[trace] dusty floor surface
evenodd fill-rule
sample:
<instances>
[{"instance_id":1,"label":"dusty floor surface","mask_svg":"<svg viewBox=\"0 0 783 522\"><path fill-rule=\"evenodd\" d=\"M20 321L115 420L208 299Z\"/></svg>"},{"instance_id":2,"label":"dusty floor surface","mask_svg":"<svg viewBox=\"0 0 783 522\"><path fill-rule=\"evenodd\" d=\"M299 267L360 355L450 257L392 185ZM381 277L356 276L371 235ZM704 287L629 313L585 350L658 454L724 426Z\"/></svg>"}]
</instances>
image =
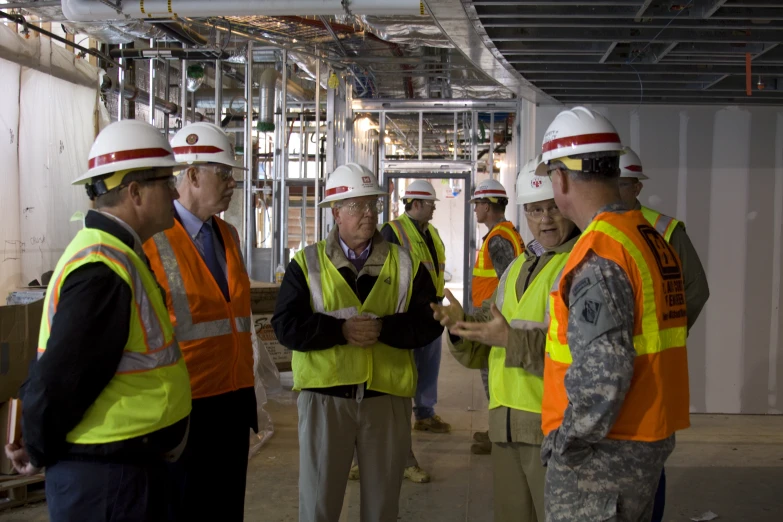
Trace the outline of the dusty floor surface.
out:
<instances>
[{"instance_id":1,"label":"dusty floor surface","mask_svg":"<svg viewBox=\"0 0 783 522\"><path fill-rule=\"evenodd\" d=\"M693 415L693 427L679 434L677 449L668 462L668 499L665 522L686 522L708 511L719 514L719 522L780 522L783 518L783 417L704 415ZM454 522L459 521L492 522L492 471L489 457L472 455L469 450L472 432L487 428L487 406L478 372L467 370L458 365L446 351L443 355L438 413L453 426L454 432L444 435L413 433L414 448L421 465L433 475L433 483L420 485L405 481L400 500L400 521ZM246 500L246 521L295 522L297 518L297 497L298 455L295 399L288 391L267 406L275 421L276 433L268 444L250 461ZM43 522L48 520L45 503L40 503L33 506L0 512L0 522ZM349 481L341 521L358 521L359 491L358 483Z\"/></svg>"}]
</instances>

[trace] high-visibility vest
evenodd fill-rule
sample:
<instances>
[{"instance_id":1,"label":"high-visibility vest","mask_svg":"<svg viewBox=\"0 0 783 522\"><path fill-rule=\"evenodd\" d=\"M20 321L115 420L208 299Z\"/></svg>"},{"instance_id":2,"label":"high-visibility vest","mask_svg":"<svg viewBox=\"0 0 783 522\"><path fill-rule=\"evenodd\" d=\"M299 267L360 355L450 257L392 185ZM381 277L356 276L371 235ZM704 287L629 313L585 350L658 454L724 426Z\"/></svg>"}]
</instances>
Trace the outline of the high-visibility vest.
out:
<instances>
[{"instance_id":1,"label":"high-visibility vest","mask_svg":"<svg viewBox=\"0 0 783 522\"><path fill-rule=\"evenodd\" d=\"M398 219L388 222L401 245L416 256L430 273L439 298L444 296L445 281L445 247L435 227L428 223L428 229L435 245L437 260L433 260L431 253L422 234L407 214L403 214Z\"/></svg>"},{"instance_id":2,"label":"high-visibility vest","mask_svg":"<svg viewBox=\"0 0 783 522\"><path fill-rule=\"evenodd\" d=\"M524 250L524 244L520 235L511 222L503 221L493 227L484 240L478 253L472 274L472 301L474 307L480 307L484 301L490 298L498 287L499 280L489 253L489 241L496 236L500 236L509 241L513 245L515 257L520 256Z\"/></svg>"},{"instance_id":3,"label":"high-visibility vest","mask_svg":"<svg viewBox=\"0 0 783 522\"><path fill-rule=\"evenodd\" d=\"M251 337L252 317L250 306L250 283L240 248L238 234L234 228L216 216L215 220L225 245L226 271L230 301L227 301L189 234L177 219L173 228L157 234L143 245L151 266L166 294L166 304L190 374L193 398L203 398L254 386L253 354Z\"/></svg>"},{"instance_id":4,"label":"high-visibility vest","mask_svg":"<svg viewBox=\"0 0 783 522\"><path fill-rule=\"evenodd\" d=\"M633 334L633 342L636 353L633 379L617 419L608 436L612 439L654 441L665 439L676 431L689 427L689 388L686 346L687 322L684 287L679 259L663 237L654 230L639 211L630 211L621 214L608 212L598 215L581 235L568 260L558 289L551 294L552 314L546 350L542 426L545 435L559 427L569 403L564 382L565 375L572 361L567 339L569 309L566 304L569 289L565 282L570 280L569 276L589 252L616 263L625 271L632 286L635 299Z\"/></svg>"},{"instance_id":5,"label":"high-visibility vest","mask_svg":"<svg viewBox=\"0 0 783 522\"><path fill-rule=\"evenodd\" d=\"M313 312L344 319L360 315L378 318L407 311L410 301L413 282L419 262L407 251L393 244L388 244L389 252L373 288L363 304L326 254L326 241L321 241L298 252L294 258L304 272L310 291ZM367 384L367 389L404 397L413 397L416 389L417 375L412 350L398 349L379 342L367 348L350 345L338 345L328 349L304 352L294 351L292 361L294 389L323 388L345 385Z\"/></svg>"},{"instance_id":6,"label":"high-visibility vest","mask_svg":"<svg viewBox=\"0 0 783 522\"><path fill-rule=\"evenodd\" d=\"M76 444L102 444L125 440L149 434L172 425L189 415L191 408L190 384L186 366L180 352L162 295L155 279L143 260L128 246L113 235L94 228L84 228L78 233L65 250L54 271L44 304L44 316L41 323L38 345L38 358L44 357L64 283L71 272L89 263L103 263L127 283L131 291L133 302L130 314L129 336L115 374L76 426L65 436L68 442Z\"/></svg>"},{"instance_id":7,"label":"high-visibility vest","mask_svg":"<svg viewBox=\"0 0 783 522\"><path fill-rule=\"evenodd\" d=\"M525 261L523 256L517 257L501 278L496 296L496 305L512 328L525 328L545 322L549 307L549 293L566 263L569 252L555 254L528 285L521 298L517 298L516 285ZM536 413L540 413L543 393L543 378L530 373L521 368L506 368L506 349L502 347L492 346L489 357L489 377L490 395L489 410L502 406Z\"/></svg>"},{"instance_id":8,"label":"high-visibility vest","mask_svg":"<svg viewBox=\"0 0 783 522\"><path fill-rule=\"evenodd\" d=\"M680 222L676 219L643 206L641 208L641 212L645 218L664 238L668 242L670 242L672 234L675 229Z\"/></svg>"}]
</instances>

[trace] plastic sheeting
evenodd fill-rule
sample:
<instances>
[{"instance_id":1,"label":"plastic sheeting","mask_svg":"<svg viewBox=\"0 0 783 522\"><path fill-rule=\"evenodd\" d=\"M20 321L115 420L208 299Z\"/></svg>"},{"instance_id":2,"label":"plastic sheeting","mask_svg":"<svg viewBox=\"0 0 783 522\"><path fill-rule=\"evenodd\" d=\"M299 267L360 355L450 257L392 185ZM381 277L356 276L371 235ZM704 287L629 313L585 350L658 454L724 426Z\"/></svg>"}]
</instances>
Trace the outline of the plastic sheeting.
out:
<instances>
[{"instance_id":1,"label":"plastic sheeting","mask_svg":"<svg viewBox=\"0 0 783 522\"><path fill-rule=\"evenodd\" d=\"M90 204L83 187L72 186L71 181L86 171L88 154L96 133L96 116L98 97L97 83L92 89L71 83L33 69L23 68L21 76L21 93L19 99L19 193L22 271L22 283L41 277L42 272L53 270L64 249L79 229L80 223L69 220L78 211L86 212Z\"/></svg>"},{"instance_id":2,"label":"plastic sheeting","mask_svg":"<svg viewBox=\"0 0 783 522\"><path fill-rule=\"evenodd\" d=\"M254 456L271 437L274 433L274 426L270 414L264 409L267 402L267 392L272 395L282 390L279 373L275 364L263 344L259 342L255 329L252 329L252 344L253 348L255 381L254 386L257 400L258 434L254 433L251 428L250 433L249 458Z\"/></svg>"},{"instance_id":3,"label":"plastic sheeting","mask_svg":"<svg viewBox=\"0 0 783 522\"><path fill-rule=\"evenodd\" d=\"M2 247L2 257L0 261L0 290L2 298L0 304L5 304L5 296L21 284L21 245L19 225L20 216L19 199L18 127L19 109L17 102L19 95L21 68L18 64L0 59L0 89L6 102L0 104L0 163L3 167L0 171L0 227L0 239Z\"/></svg>"}]
</instances>

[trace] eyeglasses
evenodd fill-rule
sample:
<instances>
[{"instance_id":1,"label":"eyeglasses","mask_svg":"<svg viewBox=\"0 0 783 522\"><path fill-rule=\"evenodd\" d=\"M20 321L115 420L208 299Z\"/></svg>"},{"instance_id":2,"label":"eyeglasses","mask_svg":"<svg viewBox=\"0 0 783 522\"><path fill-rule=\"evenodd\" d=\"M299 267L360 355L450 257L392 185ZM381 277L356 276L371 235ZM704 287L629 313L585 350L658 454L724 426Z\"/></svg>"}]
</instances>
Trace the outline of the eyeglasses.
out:
<instances>
[{"instance_id":1,"label":"eyeglasses","mask_svg":"<svg viewBox=\"0 0 783 522\"><path fill-rule=\"evenodd\" d=\"M436 203L435 201L425 200L421 200L422 205L428 206L431 207L435 207Z\"/></svg>"},{"instance_id":2,"label":"eyeglasses","mask_svg":"<svg viewBox=\"0 0 783 522\"><path fill-rule=\"evenodd\" d=\"M618 184L619 188L624 189L632 187L636 185L638 183L636 182L626 182L620 181L622 182L618 182Z\"/></svg>"},{"instance_id":3,"label":"eyeglasses","mask_svg":"<svg viewBox=\"0 0 783 522\"><path fill-rule=\"evenodd\" d=\"M337 206L334 208L344 209L352 216L362 215L368 212L378 215L383 209L383 202L380 198L375 200L372 200L360 202L355 201Z\"/></svg>"},{"instance_id":4,"label":"eyeglasses","mask_svg":"<svg viewBox=\"0 0 783 522\"><path fill-rule=\"evenodd\" d=\"M525 212L527 216L533 219L543 219L544 215L554 218L560 215L560 211L557 206L553 206L545 209L540 207L534 208L527 210L526 208Z\"/></svg>"},{"instance_id":5,"label":"eyeglasses","mask_svg":"<svg viewBox=\"0 0 783 522\"><path fill-rule=\"evenodd\" d=\"M221 181L228 181L233 178L233 170L231 167L224 165L210 165L211 169Z\"/></svg>"}]
</instances>

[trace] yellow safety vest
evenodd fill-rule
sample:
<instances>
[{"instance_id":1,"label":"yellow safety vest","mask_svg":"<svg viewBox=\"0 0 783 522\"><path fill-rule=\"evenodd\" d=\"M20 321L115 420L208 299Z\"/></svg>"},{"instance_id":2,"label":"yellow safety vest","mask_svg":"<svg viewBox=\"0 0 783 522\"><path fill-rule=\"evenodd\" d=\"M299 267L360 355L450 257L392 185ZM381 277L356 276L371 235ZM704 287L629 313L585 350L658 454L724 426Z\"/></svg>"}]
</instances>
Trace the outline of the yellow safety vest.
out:
<instances>
[{"instance_id":1,"label":"yellow safety vest","mask_svg":"<svg viewBox=\"0 0 783 522\"><path fill-rule=\"evenodd\" d=\"M145 435L173 425L187 416L191 409L191 390L188 372L180 351L163 297L157 282L145 263L131 248L114 236L94 228L85 228L80 231L66 249L54 271L49 291L46 295L38 345L38 358L44 356L56 312L61 290L68 275L80 267L90 263L100 262L105 264L128 284L132 292L133 304L131 308L129 336L115 375L88 410L77 426L66 435L66 441L76 444L101 444L125 440Z\"/></svg>"},{"instance_id":2,"label":"yellow safety vest","mask_svg":"<svg viewBox=\"0 0 783 522\"><path fill-rule=\"evenodd\" d=\"M326 241L321 241L298 252L294 258L305 274L311 295L311 305L314 312L345 319L361 315L379 318L408 310L413 282L418 266L418 260L406 251L393 244L389 244L389 252L376 282L363 304L326 254ZM294 351L292 361L294 389L323 388L345 385L367 384L367 389L404 397L413 397L416 389L417 374L412 351L395 348L379 342L367 348L350 345L338 345L329 349L306 352Z\"/></svg>"},{"instance_id":3,"label":"yellow safety vest","mask_svg":"<svg viewBox=\"0 0 783 522\"><path fill-rule=\"evenodd\" d=\"M524 255L514 260L501 279L496 296L496 305L512 328L526 328L532 323L544 323L548 314L549 302L548 296L553 286L559 277L567 261L569 252L562 252L554 255L528 286L521 298L517 299L516 284L525 261ZM505 366L506 352L504 347L492 346L489 357L490 410L502 406L536 413L540 413L543 395L543 378L532 374L521 368L509 368Z\"/></svg>"},{"instance_id":4,"label":"yellow safety vest","mask_svg":"<svg viewBox=\"0 0 783 522\"><path fill-rule=\"evenodd\" d=\"M430 251L423 236L407 214L403 214L398 219L388 222L401 245L416 256L427 269L431 276L436 289L437 297L443 297L445 285L445 247L435 227L428 223L428 228L435 246L437 257L437 270Z\"/></svg>"},{"instance_id":5,"label":"yellow safety vest","mask_svg":"<svg viewBox=\"0 0 783 522\"><path fill-rule=\"evenodd\" d=\"M642 206L640 210L645 219L663 236L667 243L669 243L673 232L679 223L681 222L676 219L646 207Z\"/></svg>"}]
</instances>

